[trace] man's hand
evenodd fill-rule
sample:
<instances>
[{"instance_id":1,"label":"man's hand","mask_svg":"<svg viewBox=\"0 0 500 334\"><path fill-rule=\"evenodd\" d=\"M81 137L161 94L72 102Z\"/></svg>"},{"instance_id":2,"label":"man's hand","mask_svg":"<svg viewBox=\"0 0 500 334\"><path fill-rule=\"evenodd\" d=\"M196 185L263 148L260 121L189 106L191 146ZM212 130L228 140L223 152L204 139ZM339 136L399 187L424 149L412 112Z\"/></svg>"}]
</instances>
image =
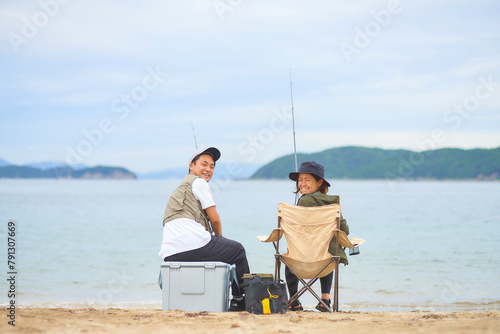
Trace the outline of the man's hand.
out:
<instances>
[{"instance_id":1,"label":"man's hand","mask_svg":"<svg viewBox=\"0 0 500 334\"><path fill-rule=\"evenodd\" d=\"M205 211L208 216L213 230L216 236L217 235L222 236L222 231L221 220L219 215L215 206L212 206L205 209Z\"/></svg>"}]
</instances>

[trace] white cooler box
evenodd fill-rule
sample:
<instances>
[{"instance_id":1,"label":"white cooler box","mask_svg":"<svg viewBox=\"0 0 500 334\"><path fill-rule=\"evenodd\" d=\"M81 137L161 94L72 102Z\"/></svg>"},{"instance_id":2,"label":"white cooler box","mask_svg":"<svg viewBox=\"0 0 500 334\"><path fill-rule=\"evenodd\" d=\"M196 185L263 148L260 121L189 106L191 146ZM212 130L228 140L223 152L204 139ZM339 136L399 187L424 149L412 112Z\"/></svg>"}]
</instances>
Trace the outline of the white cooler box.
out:
<instances>
[{"instance_id":1,"label":"white cooler box","mask_svg":"<svg viewBox=\"0 0 500 334\"><path fill-rule=\"evenodd\" d=\"M161 266L162 300L162 311L179 309L185 311L202 311L223 312L228 310L229 300L229 291L231 280L234 275L235 265L231 265L221 262L164 262Z\"/></svg>"}]
</instances>

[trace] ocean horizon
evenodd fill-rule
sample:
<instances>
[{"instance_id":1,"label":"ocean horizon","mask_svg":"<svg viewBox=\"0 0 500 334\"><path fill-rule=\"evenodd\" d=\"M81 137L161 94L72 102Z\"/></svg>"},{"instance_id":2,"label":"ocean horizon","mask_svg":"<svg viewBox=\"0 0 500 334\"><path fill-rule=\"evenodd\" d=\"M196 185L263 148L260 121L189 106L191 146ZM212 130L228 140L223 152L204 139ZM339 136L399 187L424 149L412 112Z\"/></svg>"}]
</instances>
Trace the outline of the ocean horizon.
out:
<instances>
[{"instance_id":1,"label":"ocean horizon","mask_svg":"<svg viewBox=\"0 0 500 334\"><path fill-rule=\"evenodd\" d=\"M343 215L350 227L350 236L366 239L358 255L348 257L349 265L340 267L339 307L344 311L480 311L500 309L500 261L497 255L500 250L500 183L487 181L441 181L329 180L332 185L328 194L340 195ZM0 210L2 246L0 256L4 262L3 276L8 274L8 224L13 221L15 228L16 306L23 307L161 308L161 291L156 283L162 261L157 254L161 243L163 211L171 192L178 186L180 179L156 180L84 180L0 179ZM277 224L277 207L280 202L295 203L294 182L287 180L222 180L212 184L215 202L221 217L224 236L241 242L246 248L251 273L274 273L274 249L272 245L259 242L255 236L268 234ZM8 282L2 278L0 306L7 305ZM300 299L306 308L314 308L315 299L307 293ZM315 291L319 292L319 284L315 284Z\"/></svg>"}]
</instances>

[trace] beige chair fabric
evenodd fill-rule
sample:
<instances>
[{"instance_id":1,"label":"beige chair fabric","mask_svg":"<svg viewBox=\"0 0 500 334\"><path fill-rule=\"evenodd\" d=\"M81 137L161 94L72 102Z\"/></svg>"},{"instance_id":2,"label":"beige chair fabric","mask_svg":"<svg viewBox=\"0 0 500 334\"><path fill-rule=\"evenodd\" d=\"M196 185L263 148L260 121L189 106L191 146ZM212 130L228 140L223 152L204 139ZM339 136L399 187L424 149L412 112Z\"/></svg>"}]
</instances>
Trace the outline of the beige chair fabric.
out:
<instances>
[{"instance_id":1,"label":"beige chair fabric","mask_svg":"<svg viewBox=\"0 0 500 334\"><path fill-rule=\"evenodd\" d=\"M300 277L307 279L311 278L319 272L323 266L331 260L332 256L328 251L328 246L334 234L338 233L339 247L354 248L364 243L364 239L354 238L349 239L345 233L337 229L336 221L338 217L340 220L341 204L336 204L314 207L306 207L293 205L285 203L279 203L278 208L278 212L279 228L273 230L269 236L256 236L261 242L277 242L284 233L287 243L287 252L282 255L285 260ZM327 268L323 270L319 277L325 276L335 269L335 262L332 262Z\"/></svg>"},{"instance_id":2,"label":"beige chair fabric","mask_svg":"<svg viewBox=\"0 0 500 334\"><path fill-rule=\"evenodd\" d=\"M328 251L329 244L336 230L336 221L340 216L340 204L335 204L313 208L307 207L296 206L284 203L280 203L278 207L278 218L280 221L280 226L283 230L287 243L287 252L282 255L285 260L294 271L301 277L305 279L310 279L315 275L332 259L332 255ZM318 277L322 277L327 275L335 269L336 262L331 262L329 266L322 271Z\"/></svg>"}]
</instances>

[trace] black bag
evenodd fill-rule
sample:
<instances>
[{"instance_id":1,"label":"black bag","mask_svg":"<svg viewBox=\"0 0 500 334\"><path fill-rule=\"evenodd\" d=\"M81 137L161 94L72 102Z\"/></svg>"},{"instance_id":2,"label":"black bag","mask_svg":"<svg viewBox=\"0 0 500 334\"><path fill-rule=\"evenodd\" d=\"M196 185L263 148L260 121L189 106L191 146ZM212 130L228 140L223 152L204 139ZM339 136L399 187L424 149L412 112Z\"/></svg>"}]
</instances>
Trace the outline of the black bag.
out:
<instances>
[{"instance_id":1,"label":"black bag","mask_svg":"<svg viewBox=\"0 0 500 334\"><path fill-rule=\"evenodd\" d=\"M244 290L245 294L245 311L255 314L271 314L278 313L282 314L287 311L288 299L286 285L282 280L275 282L272 274L245 274L243 277L243 282L241 286Z\"/></svg>"}]
</instances>

